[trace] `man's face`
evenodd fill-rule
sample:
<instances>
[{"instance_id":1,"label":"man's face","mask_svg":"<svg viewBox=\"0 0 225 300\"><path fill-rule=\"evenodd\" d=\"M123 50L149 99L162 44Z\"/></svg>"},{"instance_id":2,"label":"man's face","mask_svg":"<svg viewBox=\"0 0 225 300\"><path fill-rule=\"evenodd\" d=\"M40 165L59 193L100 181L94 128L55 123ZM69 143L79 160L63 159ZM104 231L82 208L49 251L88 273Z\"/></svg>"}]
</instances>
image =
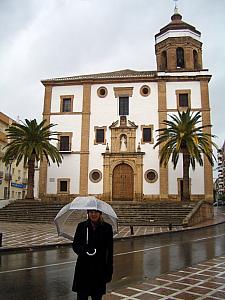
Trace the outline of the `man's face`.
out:
<instances>
[{"instance_id":1,"label":"man's face","mask_svg":"<svg viewBox=\"0 0 225 300\"><path fill-rule=\"evenodd\" d=\"M98 222L100 217L100 212L96 210L90 210L88 213L89 219L94 223Z\"/></svg>"}]
</instances>

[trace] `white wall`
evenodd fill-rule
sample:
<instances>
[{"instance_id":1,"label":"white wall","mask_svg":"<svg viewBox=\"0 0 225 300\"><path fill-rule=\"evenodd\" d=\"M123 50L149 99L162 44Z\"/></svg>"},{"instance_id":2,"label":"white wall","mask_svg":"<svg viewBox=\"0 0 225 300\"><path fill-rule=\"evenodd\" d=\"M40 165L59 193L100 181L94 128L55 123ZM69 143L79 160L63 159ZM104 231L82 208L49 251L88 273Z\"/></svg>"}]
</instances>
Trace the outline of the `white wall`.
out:
<instances>
[{"instance_id":1,"label":"white wall","mask_svg":"<svg viewBox=\"0 0 225 300\"><path fill-rule=\"evenodd\" d=\"M52 113L56 112L60 112L60 96L70 95L74 95L73 106L73 111L76 112L82 112L83 92L83 86L81 85L73 85L69 86L65 86L53 87L52 92L51 111Z\"/></svg>"},{"instance_id":2,"label":"white wall","mask_svg":"<svg viewBox=\"0 0 225 300\"><path fill-rule=\"evenodd\" d=\"M166 85L167 109L177 109L176 90L189 89L191 89L191 108L201 108L201 98L200 83L198 82L192 81L189 81L185 82L168 82Z\"/></svg>"},{"instance_id":3,"label":"white wall","mask_svg":"<svg viewBox=\"0 0 225 300\"><path fill-rule=\"evenodd\" d=\"M91 104L90 140L90 150L89 169L89 173L94 169L98 169L103 173L103 157L101 153L105 153L106 145L94 145L95 134L94 127L97 126L107 126L106 141L109 145L109 149L111 146L111 132L108 127L114 122L120 119L118 104L118 98L115 98L113 87L133 87L133 94L129 101L129 115L127 119L135 123L138 127L136 133L136 149L142 137L141 125L154 125L154 129L158 128L158 87L157 83L151 82L145 82L141 83L129 83L113 84L93 85L91 93L92 97ZM158 173L158 151L153 149L153 144L141 144L141 151L145 152L144 159L144 172L148 169L155 169ZM159 193L159 180L154 183L148 183L143 178L144 186L144 194L155 194ZM98 183L94 183L89 180L89 193L103 193L103 180ZM144 97L140 94L140 87L147 84L151 89L150 96ZM107 96L103 98L98 97L97 90L100 86L104 86L107 88L108 92ZM154 131L154 141L156 138L156 134Z\"/></svg>"},{"instance_id":4,"label":"white wall","mask_svg":"<svg viewBox=\"0 0 225 300\"><path fill-rule=\"evenodd\" d=\"M57 178L70 178L70 192L71 194L75 193L79 193L79 183L80 161L80 156L76 154L64 154L63 157L63 164L61 164L58 168L57 164L51 164L51 168L48 168L47 183L47 193L53 194L57 192Z\"/></svg>"},{"instance_id":5,"label":"white wall","mask_svg":"<svg viewBox=\"0 0 225 300\"><path fill-rule=\"evenodd\" d=\"M102 153L105 153L106 145L94 145L95 134L94 127L98 127L107 126L106 137L106 141L111 149L111 133L109 126L114 122L120 119L118 105L118 98L115 98L113 87L133 87L133 95L130 99L129 115L127 119L135 123L138 127L136 133L136 148L141 140L142 134L141 125L154 125L154 143L156 142L158 125L158 87L157 82L141 82L143 83L99 84L92 85L91 90L91 105L89 147L89 166L88 175L94 169L99 169L103 174L103 158ZM82 115L78 113L82 111L83 86L70 86L54 87L52 92L51 111L59 114L60 108L60 95L74 95L74 101L73 108L78 114L67 115L57 114L51 116L50 122L58 125L53 129L60 132L73 132L72 143L72 151L80 152L81 144L81 131ZM57 178L71 178L70 193L79 193L80 159L80 154L64 154L63 164L58 167L54 164L49 168L48 175L48 188L47 193L56 193L57 189ZM166 85L166 93L168 109L177 109L177 104L175 91L183 89L191 89L191 108L200 108L201 104L200 83L190 81L188 82L168 82ZM142 152L146 152L143 157L143 191L144 195L159 194L159 179L154 183L148 183L144 178L145 170L154 169L159 175L158 149L153 149L154 144L140 144ZM189 172L192 179L192 193L204 193L204 170L196 165L196 172ZM169 193L173 194L177 194L177 178L182 178L182 157L175 171L172 166L169 169ZM103 178L99 183L94 183L88 178L88 192L92 194L98 194L103 192ZM151 89L150 96L144 97L140 94L140 87L147 84ZM103 98L98 97L97 90L101 86L107 87L108 92L107 96ZM55 182L50 182L50 178L54 178Z\"/></svg>"}]
</instances>

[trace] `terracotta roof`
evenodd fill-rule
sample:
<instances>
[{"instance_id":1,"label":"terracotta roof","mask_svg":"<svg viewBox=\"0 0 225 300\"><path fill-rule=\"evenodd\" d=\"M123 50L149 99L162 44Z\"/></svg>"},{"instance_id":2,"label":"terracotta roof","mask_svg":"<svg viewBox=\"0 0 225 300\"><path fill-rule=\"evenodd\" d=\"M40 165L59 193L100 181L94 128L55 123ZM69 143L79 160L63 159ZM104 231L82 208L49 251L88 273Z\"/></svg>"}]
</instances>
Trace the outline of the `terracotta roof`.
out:
<instances>
[{"instance_id":1,"label":"terracotta roof","mask_svg":"<svg viewBox=\"0 0 225 300\"><path fill-rule=\"evenodd\" d=\"M155 35L155 39L156 38L162 34L170 30L175 30L188 29L193 32L199 35L201 35L201 33L193 26L183 21L182 20L182 15L181 15L178 13L174 13L171 17L171 22L162 28L161 28L159 33Z\"/></svg>"},{"instance_id":2,"label":"terracotta roof","mask_svg":"<svg viewBox=\"0 0 225 300\"><path fill-rule=\"evenodd\" d=\"M111 72L101 73L93 74L81 75L66 77L57 78L47 79L41 81L42 83L54 81L73 81L86 80L105 79L129 78L142 77L154 77L158 74L157 73L156 71L138 71L127 69L123 70L122 70Z\"/></svg>"}]
</instances>

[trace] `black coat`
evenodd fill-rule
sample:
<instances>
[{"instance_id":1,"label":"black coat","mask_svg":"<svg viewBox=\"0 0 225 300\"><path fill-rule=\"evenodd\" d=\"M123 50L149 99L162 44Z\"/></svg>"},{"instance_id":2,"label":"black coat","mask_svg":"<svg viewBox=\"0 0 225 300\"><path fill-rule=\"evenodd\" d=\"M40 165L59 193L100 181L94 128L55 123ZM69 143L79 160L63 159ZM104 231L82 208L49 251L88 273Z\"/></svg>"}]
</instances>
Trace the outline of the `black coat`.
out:
<instances>
[{"instance_id":1,"label":"black coat","mask_svg":"<svg viewBox=\"0 0 225 300\"><path fill-rule=\"evenodd\" d=\"M72 290L79 293L82 292L87 292L89 295L97 292L104 294L106 293L106 283L111 281L112 277L113 269L113 237L112 226L106 222L102 222L98 224L94 230L90 221L91 220L87 220L78 224L74 238L73 245L73 250L78 256L76 264L73 285ZM92 253L95 248L97 253L93 256L88 256L86 252ZM88 228L88 245L86 245L87 226Z\"/></svg>"}]
</instances>

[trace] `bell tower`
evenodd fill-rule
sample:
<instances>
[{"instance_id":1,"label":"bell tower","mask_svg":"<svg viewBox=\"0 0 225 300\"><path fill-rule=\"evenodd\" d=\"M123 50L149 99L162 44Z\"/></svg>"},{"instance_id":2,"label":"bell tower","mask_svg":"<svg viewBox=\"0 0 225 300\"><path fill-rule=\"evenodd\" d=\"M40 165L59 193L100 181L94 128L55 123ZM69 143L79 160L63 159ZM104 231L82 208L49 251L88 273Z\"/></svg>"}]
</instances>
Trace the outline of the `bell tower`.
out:
<instances>
[{"instance_id":1,"label":"bell tower","mask_svg":"<svg viewBox=\"0 0 225 300\"><path fill-rule=\"evenodd\" d=\"M182 16L178 12L177 8L175 5L174 13L171 18L171 22L162 28L161 28L159 33L155 35L155 51L157 63L157 71L166 71L170 72L179 71L198 71L203 69L202 62L202 44L200 41L201 33L197 30L191 25L182 21Z\"/></svg>"}]
</instances>

